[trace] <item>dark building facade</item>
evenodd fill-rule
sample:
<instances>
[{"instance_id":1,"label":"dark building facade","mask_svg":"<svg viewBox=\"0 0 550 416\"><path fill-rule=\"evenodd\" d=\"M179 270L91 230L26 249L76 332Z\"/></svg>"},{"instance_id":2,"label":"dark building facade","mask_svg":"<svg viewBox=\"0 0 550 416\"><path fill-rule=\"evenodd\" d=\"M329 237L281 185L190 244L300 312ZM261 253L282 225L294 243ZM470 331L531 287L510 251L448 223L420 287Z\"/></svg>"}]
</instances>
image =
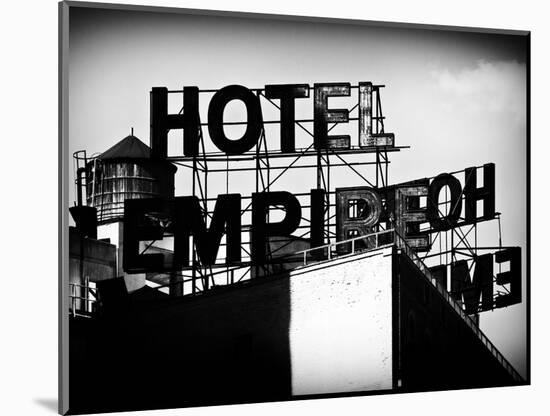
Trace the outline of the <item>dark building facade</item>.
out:
<instances>
[{"instance_id":1,"label":"dark building facade","mask_svg":"<svg viewBox=\"0 0 550 416\"><path fill-rule=\"evenodd\" d=\"M501 356L488 347L478 328L464 318L409 256L392 244L380 249L304 266L276 275L252 279L197 295L171 297L147 286L128 294L121 278L98 286L101 303L94 318L72 317L70 324L71 413L160 408L281 400L371 393L399 392L516 385L524 382L501 361Z\"/></svg>"}]
</instances>

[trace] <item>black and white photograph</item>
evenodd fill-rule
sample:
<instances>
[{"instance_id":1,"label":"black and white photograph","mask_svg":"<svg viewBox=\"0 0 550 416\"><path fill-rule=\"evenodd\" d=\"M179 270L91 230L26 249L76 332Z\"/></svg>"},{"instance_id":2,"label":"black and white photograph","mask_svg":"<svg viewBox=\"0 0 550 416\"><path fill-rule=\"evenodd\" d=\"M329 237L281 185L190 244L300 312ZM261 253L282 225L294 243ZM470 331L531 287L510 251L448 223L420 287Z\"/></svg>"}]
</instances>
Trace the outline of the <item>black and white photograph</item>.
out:
<instances>
[{"instance_id":1,"label":"black and white photograph","mask_svg":"<svg viewBox=\"0 0 550 416\"><path fill-rule=\"evenodd\" d=\"M127 0L104 3L91 0L31 0L2 4L2 192L2 284L0 292L0 415L12 415L291 416L436 415L535 416L548 414L549 365L548 304L548 117L550 28L543 2L533 0L373 1Z\"/></svg>"},{"instance_id":2,"label":"black and white photograph","mask_svg":"<svg viewBox=\"0 0 550 416\"><path fill-rule=\"evenodd\" d=\"M86 3L60 2L61 105L60 170L60 271L61 413L76 414L173 408L530 385L529 322L530 293L529 106L530 33L526 31L450 27Z\"/></svg>"}]
</instances>

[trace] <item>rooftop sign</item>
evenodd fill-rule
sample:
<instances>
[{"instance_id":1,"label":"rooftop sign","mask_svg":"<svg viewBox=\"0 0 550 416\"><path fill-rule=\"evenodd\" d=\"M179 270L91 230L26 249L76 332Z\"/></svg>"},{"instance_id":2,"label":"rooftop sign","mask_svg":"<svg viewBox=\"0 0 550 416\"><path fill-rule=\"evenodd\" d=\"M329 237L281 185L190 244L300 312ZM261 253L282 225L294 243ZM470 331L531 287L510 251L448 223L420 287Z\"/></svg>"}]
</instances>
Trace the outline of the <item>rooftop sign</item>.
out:
<instances>
[{"instance_id":1,"label":"rooftop sign","mask_svg":"<svg viewBox=\"0 0 550 416\"><path fill-rule=\"evenodd\" d=\"M303 218L302 205L295 195L286 191L272 191L269 187L261 192L253 192L251 198L251 224L242 224L243 205L241 193L218 194L213 211L206 213L207 207L196 194L168 199L155 198L126 200L124 214L124 268L128 273L171 272L196 267L190 255L195 252L202 267L256 266L286 260L268 255L270 241L274 237L294 238ZM354 88L348 83L266 85L264 90L252 90L240 85L230 85L214 92L208 105L208 119L206 124L201 123L199 113L199 88L183 87L183 112L168 114L168 88L153 88L151 94L151 135L152 157L160 161L167 158L168 130L183 129L183 157L196 158L201 154L202 126L206 125L213 144L228 157L247 153L257 145L264 128L259 96L263 95L270 100L279 100L280 120L280 153L295 153L296 100L308 98L313 90L313 147L318 151L340 152L352 148L351 135L330 135L329 123L346 123L350 121L350 110L331 107L329 98L350 96L350 89L357 88L358 127L355 146L366 151L394 147L394 134L373 130L373 121L383 117L373 114L373 92L378 87L369 82L361 82ZM495 218L495 164L489 163L482 166L483 186L478 181L478 168L470 166L457 174L443 173L433 178L426 178L395 185L337 188L335 192L335 241L343 241L383 229L393 229L407 247L419 252L429 252L432 247L432 235ZM447 279L447 265L434 269L434 273L446 287L449 279L451 295L464 299L467 312L472 313L521 302L521 250L516 247L498 247L496 253L477 254L477 248L472 258L474 264L470 268L464 260L452 260ZM308 243L310 248L323 246L327 234L325 215L329 209L326 189L309 189ZM235 140L229 139L224 132L224 109L231 100L241 100L246 110L246 128L241 137ZM173 253L143 253L139 242L163 239L168 234L173 240ZM283 208L284 217L277 221L269 220L269 211L275 207ZM442 213L440 197L444 188L449 195L445 202L449 208ZM506 295L494 296L494 285L506 287ZM242 249L245 245L250 261L242 261ZM250 240L243 243L243 233L250 231ZM337 254L345 254L346 246L341 244ZM218 254L224 237L222 260ZM499 264L499 273L494 273L493 263ZM500 269L504 263L506 271Z\"/></svg>"}]
</instances>

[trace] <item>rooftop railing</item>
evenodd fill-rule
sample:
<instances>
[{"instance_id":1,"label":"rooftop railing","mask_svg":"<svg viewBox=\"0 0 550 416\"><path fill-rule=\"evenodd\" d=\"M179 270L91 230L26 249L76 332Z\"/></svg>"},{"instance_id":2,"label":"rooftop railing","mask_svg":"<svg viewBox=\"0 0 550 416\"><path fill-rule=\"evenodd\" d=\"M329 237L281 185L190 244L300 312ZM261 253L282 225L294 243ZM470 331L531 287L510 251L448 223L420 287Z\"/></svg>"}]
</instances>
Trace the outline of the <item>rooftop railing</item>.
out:
<instances>
[{"instance_id":1,"label":"rooftop railing","mask_svg":"<svg viewBox=\"0 0 550 416\"><path fill-rule=\"evenodd\" d=\"M426 279L437 291L467 325L517 383L525 381L521 376L481 330L477 324L464 310L462 305L450 295L446 289L437 283L437 281L430 270L407 243L405 239L398 234L394 229L390 229L341 241L336 242L317 247L296 252L293 256L302 256L302 267L335 259L375 250L395 244L398 248L403 251L422 273Z\"/></svg>"},{"instance_id":2,"label":"rooftop railing","mask_svg":"<svg viewBox=\"0 0 550 416\"><path fill-rule=\"evenodd\" d=\"M335 259L353 255L367 251L375 250L384 247L392 246L395 242L394 237L394 230L390 229L377 232L327 244L325 245L312 248L296 252L291 256L302 256L302 266L323 261L329 261Z\"/></svg>"},{"instance_id":3,"label":"rooftop railing","mask_svg":"<svg viewBox=\"0 0 550 416\"><path fill-rule=\"evenodd\" d=\"M492 354L507 371L517 383L525 381L521 376L481 330L474 320L470 316L464 312L462 305L451 296L449 294L445 288L438 284L436 279L430 270L412 249L407 244L404 238L395 231L395 237L399 247L411 260L423 274L426 279L446 301L476 335Z\"/></svg>"}]
</instances>

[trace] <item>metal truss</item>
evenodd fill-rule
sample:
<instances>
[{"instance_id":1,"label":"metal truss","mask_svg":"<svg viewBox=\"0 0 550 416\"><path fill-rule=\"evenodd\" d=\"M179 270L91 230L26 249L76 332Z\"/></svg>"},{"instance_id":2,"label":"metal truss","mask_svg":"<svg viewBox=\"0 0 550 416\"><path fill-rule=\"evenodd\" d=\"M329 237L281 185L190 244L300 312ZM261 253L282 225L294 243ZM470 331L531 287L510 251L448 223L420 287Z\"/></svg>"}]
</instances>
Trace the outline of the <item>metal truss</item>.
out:
<instances>
[{"instance_id":1,"label":"metal truss","mask_svg":"<svg viewBox=\"0 0 550 416\"><path fill-rule=\"evenodd\" d=\"M265 129L266 125L280 124L281 120L264 120L258 143L250 151L237 155L228 155L222 152L206 150L204 129L208 124L199 120L199 137L200 143L198 156L168 156L167 160L185 169L191 176L191 192L199 198L205 223L208 225L213 213L209 205L216 201L217 195L211 196L209 192L209 183L214 182L218 185L225 182L225 193L233 192L240 186L231 182L231 172L254 172L254 192L267 192L274 189L278 182L290 172L300 170L306 175L315 175L317 188L325 191L324 232L324 243L329 244L336 241L336 194L331 178L342 173L342 169L352 173L359 181L359 185L381 188L388 185L389 161L389 154L408 148L408 146L396 146L362 147L355 145L347 149L315 149L313 144L312 119L297 119L294 123L298 130L312 139L311 144L292 153L284 153L276 149L269 149ZM190 273L182 272L178 274L178 285L191 284L191 294L200 293L218 285L232 284L250 278L254 275L270 273L269 267L264 265L252 265L250 258L249 240L245 238L250 226L249 219L252 205L251 197L243 195L244 206L241 212L243 235L242 251L244 255L242 266L230 267L222 263L207 268L200 263L193 243L192 256L192 266ZM374 133L379 134L384 133L384 119L380 97L380 89L384 85L377 85L373 87L374 102L372 120ZM303 215L299 226L295 233L297 238L308 238L310 234L309 227L310 219ZM262 102L280 111L280 107L275 101L266 97L264 89L251 89ZM287 242L281 246L269 251L267 264L276 263L277 256L292 242ZM303 208L309 208L309 193L294 193ZM349 122L357 122L359 118L358 103L349 110ZM224 126L247 125L245 121L224 122ZM168 90L169 94L181 95L183 100L183 90ZM213 94L218 90L199 90L199 94ZM368 166L374 166L374 173L364 171ZM328 128L329 132L341 123L334 123ZM361 156L359 160L348 159L357 155ZM360 88L356 85L351 87L352 90ZM185 110L182 105L180 115ZM183 294L178 286L178 294ZM357 113L356 117L352 116L353 111ZM220 247L226 247L223 241ZM264 270L252 270L259 267Z\"/></svg>"}]
</instances>

